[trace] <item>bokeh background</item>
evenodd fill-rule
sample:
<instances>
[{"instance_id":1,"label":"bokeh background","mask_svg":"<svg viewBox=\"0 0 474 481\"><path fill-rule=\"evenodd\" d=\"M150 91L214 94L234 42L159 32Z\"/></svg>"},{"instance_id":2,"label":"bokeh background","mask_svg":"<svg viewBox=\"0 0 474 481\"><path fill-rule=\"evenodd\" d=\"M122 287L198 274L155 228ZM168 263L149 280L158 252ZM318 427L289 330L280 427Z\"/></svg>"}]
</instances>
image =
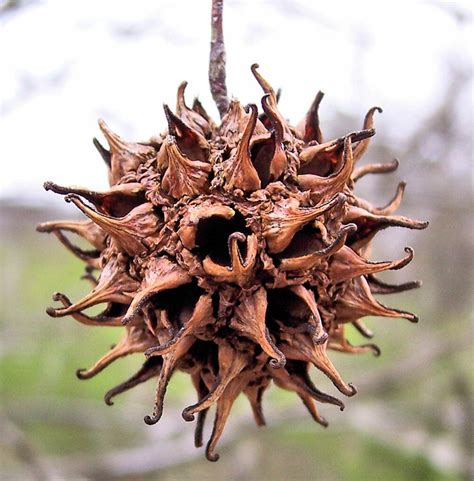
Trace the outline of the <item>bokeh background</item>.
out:
<instances>
[{"instance_id":1,"label":"bokeh background","mask_svg":"<svg viewBox=\"0 0 474 481\"><path fill-rule=\"evenodd\" d=\"M322 406L322 414L331 421L328 430L312 424L294 396L271 389L265 400L268 427L254 428L247 403L241 400L235 405L220 447L221 460L211 465L192 444L193 425L183 422L179 412L195 398L185 377L178 374L171 380L162 421L151 428L141 418L150 412L154 394L153 382L138 387L107 407L102 400L103 393L135 371L142 362L141 355L124 358L90 381L77 381L74 369L92 364L121 335L116 328L92 329L67 319L51 319L44 313L54 291L60 290L76 300L88 291L88 283L79 279L83 267L51 237L35 233L36 222L77 216L73 207L41 189L44 180L106 189L106 170L90 141L98 132L96 119L101 117L124 138L145 139L165 129L162 102L173 104L178 83L188 79L188 100L197 94L208 110L217 117L207 86L210 1L0 0L1 155L0 198L1 257L0 368L0 480L251 480L271 481L302 480L472 480L474 472L472 463L473 393L473 195L472 121L473 103L472 11L469 1L314 2L309 0L226 0L224 18L230 92L244 102L258 102L261 93L248 68L255 61L275 88L282 87L281 111L295 123L303 116L318 89L326 93L320 112L325 137L334 137L359 128L367 109L377 104L385 109L376 119L377 135L363 162L401 160L400 170L389 176L373 176L358 182L358 192L378 205L390 199L400 179L409 183L400 213L431 222L428 230L420 232L392 229L377 236L373 259L399 258L407 244L415 248L416 258L407 269L384 276L393 282L423 278L424 288L393 296L388 303L420 314L418 326L400 320L368 318L383 355L377 359L368 354L354 357L333 353L332 358L344 377L359 387L359 394L348 402L344 413Z\"/></svg>"}]
</instances>

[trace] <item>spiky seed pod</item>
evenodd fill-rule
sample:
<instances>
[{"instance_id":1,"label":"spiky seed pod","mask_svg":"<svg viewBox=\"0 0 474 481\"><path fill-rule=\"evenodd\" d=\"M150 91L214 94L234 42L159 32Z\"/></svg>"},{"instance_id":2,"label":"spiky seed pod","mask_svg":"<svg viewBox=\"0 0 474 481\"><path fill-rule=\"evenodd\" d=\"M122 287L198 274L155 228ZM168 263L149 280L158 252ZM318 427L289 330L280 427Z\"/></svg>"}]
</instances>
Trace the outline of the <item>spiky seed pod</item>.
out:
<instances>
[{"instance_id":1,"label":"spiky seed pod","mask_svg":"<svg viewBox=\"0 0 474 481\"><path fill-rule=\"evenodd\" d=\"M243 106L233 99L219 126L213 122L197 99L190 109L184 99L186 83L179 86L176 113L164 105L168 131L146 143L125 142L102 121L98 122L110 148L106 149L94 138L94 143L109 168L110 190L102 192L62 187L47 181L45 188L61 194L83 212L88 220L48 222L40 225L38 231L54 233L65 246L86 263L86 277L94 286L90 294L74 304L61 292L53 296L62 306L46 310L53 317L71 316L83 324L98 326L125 326L122 340L90 368L77 371L79 379L89 379L115 360L132 353L145 353L145 363L136 374L104 395L108 405L117 394L156 377L156 398L152 415L144 417L147 424L154 424L161 418L166 387L175 370L187 372L197 393L197 402L183 410L183 418L190 422L197 416L195 444L201 447L204 421L210 406L216 405L214 427L205 452L210 461L218 460L215 450L235 398L242 392L248 397L257 425L265 425L261 397L272 381L279 387L297 393L317 423L328 425L318 412L315 403L329 403L344 409L342 401L317 389L309 376L311 365L328 377L344 396L353 396L357 389L343 379L328 357L328 349L350 353L381 352L375 344L351 345L343 332L349 322L365 337L373 337L360 319L370 315L418 320L413 314L384 306L373 296L419 287L418 281L392 286L377 279L377 272L400 269L413 259L413 249L406 247L406 256L397 261L371 262L364 257L376 232L391 225L422 230L428 223L393 215L403 196L405 184L400 184L394 198L386 207L377 208L353 194L355 183L366 174L395 171L398 162L356 166L375 132L372 120L379 107L370 108L361 129L331 141L324 141L319 122L318 110L323 94L319 91L305 118L294 128L279 113L275 92L253 64L251 71L264 91L260 115L256 105ZM70 241L67 232L77 234L91 243L93 249L85 252ZM102 313L90 317L82 311L97 304L106 304Z\"/></svg>"}]
</instances>

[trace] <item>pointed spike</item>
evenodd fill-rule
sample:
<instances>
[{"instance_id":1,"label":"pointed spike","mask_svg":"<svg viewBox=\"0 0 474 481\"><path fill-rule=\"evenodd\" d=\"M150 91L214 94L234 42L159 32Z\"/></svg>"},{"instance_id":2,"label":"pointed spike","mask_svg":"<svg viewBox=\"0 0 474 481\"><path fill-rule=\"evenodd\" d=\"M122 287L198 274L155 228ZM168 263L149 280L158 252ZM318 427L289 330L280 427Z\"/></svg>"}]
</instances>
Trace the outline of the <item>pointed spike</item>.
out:
<instances>
[{"instance_id":1,"label":"pointed spike","mask_svg":"<svg viewBox=\"0 0 474 481\"><path fill-rule=\"evenodd\" d=\"M186 271L181 267L165 257L159 257L150 259L146 276L142 283L140 290L133 299L122 321L123 324L125 325L132 321L140 312L151 297L159 292L171 289L190 283L192 279Z\"/></svg>"},{"instance_id":2,"label":"pointed spike","mask_svg":"<svg viewBox=\"0 0 474 481\"><path fill-rule=\"evenodd\" d=\"M177 92L177 97L176 110L178 114L179 115L189 108L187 106L186 104L184 94L188 83L187 81L183 81L179 86Z\"/></svg>"},{"instance_id":3,"label":"pointed spike","mask_svg":"<svg viewBox=\"0 0 474 481\"><path fill-rule=\"evenodd\" d=\"M108 307L105 311L98 315L92 317L87 315L80 311L70 313L71 317L72 317L79 322L85 325L98 326L113 326L115 327L122 326L121 321L121 316L112 317L107 315ZM73 305L69 298L65 295L57 292L53 296L53 300L61 302L65 308L69 308ZM47 312L54 317L56 317L56 309L48 308ZM111 306L112 302L108 305Z\"/></svg>"},{"instance_id":4,"label":"pointed spike","mask_svg":"<svg viewBox=\"0 0 474 481\"><path fill-rule=\"evenodd\" d=\"M276 204L273 211L267 214L263 214L264 228L263 234L267 243L270 254L274 254L282 252L288 247L297 231L301 230L306 224L332 209L345 203L347 198L344 194L340 193L334 195L330 200L326 202L313 207L298 208L295 204L285 203L280 205Z\"/></svg>"},{"instance_id":5,"label":"pointed spike","mask_svg":"<svg viewBox=\"0 0 474 481\"><path fill-rule=\"evenodd\" d=\"M246 366L248 362L248 355L238 351L234 350L231 346L226 343L219 344L218 355L219 371L211 390L208 395L199 402L184 409L181 415L185 421L193 421L196 413L208 408L213 404L221 397L229 383L240 374L240 373Z\"/></svg>"},{"instance_id":6,"label":"pointed spike","mask_svg":"<svg viewBox=\"0 0 474 481\"><path fill-rule=\"evenodd\" d=\"M205 410L199 412L198 415L195 428L194 439L194 443L196 448L202 447L203 445L203 435L204 427L207 415L209 411L209 409L205 409Z\"/></svg>"},{"instance_id":7,"label":"pointed spike","mask_svg":"<svg viewBox=\"0 0 474 481\"><path fill-rule=\"evenodd\" d=\"M198 413L198 417L195 428L194 437L194 444L196 448L202 447L203 443L203 432L206 418L209 410L207 409ZM198 402L202 400L209 392L208 388L202 378L201 369L191 375L191 378L198 395Z\"/></svg>"},{"instance_id":8,"label":"pointed spike","mask_svg":"<svg viewBox=\"0 0 474 481\"><path fill-rule=\"evenodd\" d=\"M350 383L346 384L343 380L338 372L330 360L326 353L327 343L319 345L316 345L314 350L315 354L313 361L314 365L321 371L329 377L338 390L344 394L349 397L354 395L357 393L357 389Z\"/></svg>"},{"instance_id":9,"label":"pointed spike","mask_svg":"<svg viewBox=\"0 0 474 481\"><path fill-rule=\"evenodd\" d=\"M382 108L378 107L372 107L367 113L364 120L363 129L367 130L368 129L373 129L374 125L373 119L375 112L383 113ZM368 138L359 142L359 143L354 149L354 164L360 159L367 149L370 143L370 138Z\"/></svg>"},{"instance_id":10,"label":"pointed spike","mask_svg":"<svg viewBox=\"0 0 474 481\"><path fill-rule=\"evenodd\" d=\"M141 368L132 376L130 378L111 389L105 394L104 399L105 403L110 407L115 403L111 400L118 395L127 391L138 385L143 383L154 377L158 376L161 370L162 362L162 358L153 358L145 361Z\"/></svg>"},{"instance_id":11,"label":"pointed spike","mask_svg":"<svg viewBox=\"0 0 474 481\"><path fill-rule=\"evenodd\" d=\"M314 421L315 421L322 426L326 428L329 424L327 420L322 416L320 415L312 398L308 395L303 393L302 394L298 394Z\"/></svg>"},{"instance_id":12,"label":"pointed spike","mask_svg":"<svg viewBox=\"0 0 474 481\"><path fill-rule=\"evenodd\" d=\"M98 285L91 292L78 302L66 308L48 308L47 313L53 317L63 317L67 315L81 311L89 307L102 303L116 302L126 304L130 303L131 297L138 287L138 282L130 277L125 268L122 257L111 258L104 268L101 274ZM62 295L58 293L53 299L61 300Z\"/></svg>"},{"instance_id":13,"label":"pointed spike","mask_svg":"<svg viewBox=\"0 0 474 481\"><path fill-rule=\"evenodd\" d=\"M131 327L126 329L125 333L121 340L106 354L100 359L89 369L78 369L76 372L77 377L82 380L89 379L93 377L99 373L114 361L120 358L133 353L143 352L154 341L149 337L144 329L135 327Z\"/></svg>"},{"instance_id":14,"label":"pointed spike","mask_svg":"<svg viewBox=\"0 0 474 481\"><path fill-rule=\"evenodd\" d=\"M212 299L210 295L206 294L201 296L195 306L192 315L176 334L176 335L163 344L150 348L145 352L145 356L148 358L152 356L161 356L168 353L173 349L175 349L177 344L183 341L185 337L191 334L204 325L213 322L213 312Z\"/></svg>"},{"instance_id":15,"label":"pointed spike","mask_svg":"<svg viewBox=\"0 0 474 481\"><path fill-rule=\"evenodd\" d=\"M295 361L290 361L288 364L288 368L293 368L291 372L286 368L276 371L272 371L271 374L276 385L283 389L295 392L300 396L311 398L324 403L332 404L338 406L342 410L345 408L344 403L336 398L320 391L314 386L307 374L308 364L304 362L306 373L303 370Z\"/></svg>"},{"instance_id":16,"label":"pointed spike","mask_svg":"<svg viewBox=\"0 0 474 481\"><path fill-rule=\"evenodd\" d=\"M373 333L370 329L368 329L361 319L353 320L352 324L357 330L361 335L369 339L373 338L374 334Z\"/></svg>"},{"instance_id":17,"label":"pointed spike","mask_svg":"<svg viewBox=\"0 0 474 481\"><path fill-rule=\"evenodd\" d=\"M324 92L318 91L312 103L310 108L307 113L304 120L298 125L297 129L306 144L315 140L319 144L323 143L323 136L320 128L319 111L319 107L322 100L324 96Z\"/></svg>"},{"instance_id":18,"label":"pointed spike","mask_svg":"<svg viewBox=\"0 0 474 481\"><path fill-rule=\"evenodd\" d=\"M276 94L276 100L277 104L279 103L282 93L282 89L280 88L278 88Z\"/></svg>"},{"instance_id":19,"label":"pointed spike","mask_svg":"<svg viewBox=\"0 0 474 481\"><path fill-rule=\"evenodd\" d=\"M204 136L209 136L212 131L207 114L204 111L204 115L200 112L190 108L186 105L184 93L188 83L185 81L179 85L177 93L177 98L176 111L178 116L189 126L200 133ZM204 110L201 105L201 111Z\"/></svg>"},{"instance_id":20,"label":"pointed spike","mask_svg":"<svg viewBox=\"0 0 474 481\"><path fill-rule=\"evenodd\" d=\"M212 433L206 447L206 458L210 461L215 462L219 460L219 455L215 451L216 446L222 434L231 409L234 402L242 390L244 383L242 379L235 378L231 381L226 388L222 396L216 401L216 413Z\"/></svg>"},{"instance_id":21,"label":"pointed spike","mask_svg":"<svg viewBox=\"0 0 474 481\"><path fill-rule=\"evenodd\" d=\"M187 124L172 112L166 104L163 105L168 124L169 135L176 140L180 153L187 157L192 161L206 162L209 154L209 144L202 134Z\"/></svg>"},{"instance_id":22,"label":"pointed spike","mask_svg":"<svg viewBox=\"0 0 474 481\"><path fill-rule=\"evenodd\" d=\"M368 352L372 353L376 357L380 357L381 353L381 350L377 344L372 343L368 343L355 346L350 343L346 340L345 344L339 344L331 342L329 344L329 349L336 351L352 354L368 353Z\"/></svg>"},{"instance_id":23,"label":"pointed spike","mask_svg":"<svg viewBox=\"0 0 474 481\"><path fill-rule=\"evenodd\" d=\"M296 383L300 386L315 400L322 403L338 406L342 412L345 408L345 404L340 399L323 392L316 388L309 375L310 364L299 361L293 361L289 363L288 370Z\"/></svg>"},{"instance_id":24,"label":"pointed spike","mask_svg":"<svg viewBox=\"0 0 474 481\"><path fill-rule=\"evenodd\" d=\"M163 362L158 381L155 396L155 403L153 413L151 416L148 415L144 417L144 422L149 425L156 424L161 418L163 410L164 399L169 381L174 372L177 363L187 352L195 341L195 340L192 336L188 336L184 340L176 349L163 356ZM165 342L165 339L159 337L159 342Z\"/></svg>"},{"instance_id":25,"label":"pointed spike","mask_svg":"<svg viewBox=\"0 0 474 481\"><path fill-rule=\"evenodd\" d=\"M109 145L110 151L110 165L109 180L111 185L117 184L123 176L130 172L135 172L138 168L140 164L152 158L156 155L156 151L153 146L139 143L128 142L124 140L112 131L103 120L99 119L98 123L101 130Z\"/></svg>"},{"instance_id":26,"label":"pointed spike","mask_svg":"<svg viewBox=\"0 0 474 481\"><path fill-rule=\"evenodd\" d=\"M93 270L89 269L88 270L86 266L86 272L79 278L82 280L89 281L93 288L97 286L98 285L98 281L96 277L92 274Z\"/></svg>"},{"instance_id":27,"label":"pointed spike","mask_svg":"<svg viewBox=\"0 0 474 481\"><path fill-rule=\"evenodd\" d=\"M215 126L212 120L203 106L198 97L195 97L193 101L192 110L201 115L209 124L213 129Z\"/></svg>"},{"instance_id":28,"label":"pointed spike","mask_svg":"<svg viewBox=\"0 0 474 481\"><path fill-rule=\"evenodd\" d=\"M99 127L101 130L109 145L112 154L120 152L128 149L128 145L129 143L125 141L119 136L112 131L105 122L104 120L100 119L98 121Z\"/></svg>"},{"instance_id":29,"label":"pointed spike","mask_svg":"<svg viewBox=\"0 0 474 481\"><path fill-rule=\"evenodd\" d=\"M271 124L275 134L275 142L278 144L282 144L285 131L285 124L282 120L281 116L276 108L272 103L271 96L270 94L265 94L261 100L262 107Z\"/></svg>"},{"instance_id":30,"label":"pointed spike","mask_svg":"<svg viewBox=\"0 0 474 481\"><path fill-rule=\"evenodd\" d=\"M369 130L355 131L344 136L321 144L317 144L313 142L301 150L299 157L303 167L315 162L321 162L324 160L329 160L332 164L336 164L338 160L337 156L342 152L345 140L350 136L352 143L366 139L375 135L375 129L367 129ZM314 174L311 172L305 172L308 174Z\"/></svg>"},{"instance_id":31,"label":"pointed spike","mask_svg":"<svg viewBox=\"0 0 474 481\"><path fill-rule=\"evenodd\" d=\"M381 353L380 348L375 344L371 343L354 346L349 342L345 336L345 327L343 324L339 324L330 330L330 337L328 347L332 350L351 354L355 354L371 352L375 357L379 357Z\"/></svg>"},{"instance_id":32,"label":"pointed spike","mask_svg":"<svg viewBox=\"0 0 474 481\"><path fill-rule=\"evenodd\" d=\"M354 182L356 182L363 177L368 174L391 173L398 169L399 165L399 160L395 158L392 162L386 163L371 164L365 165L356 169L354 169L351 177Z\"/></svg>"},{"instance_id":33,"label":"pointed spike","mask_svg":"<svg viewBox=\"0 0 474 481\"><path fill-rule=\"evenodd\" d=\"M86 263L88 267L95 269L100 267L100 251L96 249L97 250L84 250L75 245L59 230L52 230L52 232L65 247L78 258Z\"/></svg>"},{"instance_id":34,"label":"pointed spike","mask_svg":"<svg viewBox=\"0 0 474 481\"><path fill-rule=\"evenodd\" d=\"M265 93L270 95L272 100L276 105L277 101L276 95L273 89L266 79L265 80L259 72L258 73L259 64L255 63L251 65L251 70L258 83L259 83Z\"/></svg>"},{"instance_id":35,"label":"pointed spike","mask_svg":"<svg viewBox=\"0 0 474 481\"><path fill-rule=\"evenodd\" d=\"M265 288L262 287L251 294L243 298L238 306L235 307L234 316L229 325L238 332L248 337L258 344L267 355L271 358L270 362L271 368L280 368L284 366L286 362L285 356L275 345L270 336L269 331L265 323L265 319L268 302Z\"/></svg>"},{"instance_id":36,"label":"pointed spike","mask_svg":"<svg viewBox=\"0 0 474 481\"><path fill-rule=\"evenodd\" d=\"M166 149L168 164L161 184L164 191L176 199L180 199L185 196L194 197L205 192L209 179L209 174L211 170L211 164L197 160L192 160L183 154L178 147L175 137L168 135L161 149Z\"/></svg>"},{"instance_id":37,"label":"pointed spike","mask_svg":"<svg viewBox=\"0 0 474 481\"><path fill-rule=\"evenodd\" d=\"M48 181L43 184L46 191L50 190L56 193L67 196L72 194L80 196L90 202L103 214L115 216L122 216L127 214L135 207L145 202L145 190L142 184L136 182L112 186L109 191L101 192L75 187L64 187Z\"/></svg>"},{"instance_id":38,"label":"pointed spike","mask_svg":"<svg viewBox=\"0 0 474 481\"><path fill-rule=\"evenodd\" d=\"M414 254L413 248L405 247L406 256L400 260L381 262L370 262L365 259L352 250L349 246L345 246L333 256L329 271L331 282L335 284L363 275L373 274L378 272L382 272L388 270L398 270L404 267L412 261Z\"/></svg>"},{"instance_id":39,"label":"pointed spike","mask_svg":"<svg viewBox=\"0 0 474 481\"><path fill-rule=\"evenodd\" d=\"M163 410L164 399L169 381L174 371L175 363L175 359L167 355L163 360L163 364L160 373L159 378L156 389L154 409L152 415L146 415L144 418L144 422L148 425L153 425L157 423L161 418Z\"/></svg>"},{"instance_id":40,"label":"pointed spike","mask_svg":"<svg viewBox=\"0 0 474 481\"><path fill-rule=\"evenodd\" d=\"M401 203L405 191L406 183L404 182L400 182L397 187L397 190L395 195L389 203L385 207L381 208L377 208L373 210L373 213L379 215L391 215L397 210Z\"/></svg>"},{"instance_id":41,"label":"pointed spike","mask_svg":"<svg viewBox=\"0 0 474 481\"><path fill-rule=\"evenodd\" d=\"M297 333L297 334L290 336L283 332L282 337L284 341L279 347L288 359L301 360L306 362L310 362L328 377L333 383L339 391L347 396L353 396L358 392L352 384L346 384L326 354L327 341L322 344L316 345L309 336Z\"/></svg>"},{"instance_id":42,"label":"pointed spike","mask_svg":"<svg viewBox=\"0 0 474 481\"><path fill-rule=\"evenodd\" d=\"M310 331L315 344L322 344L328 339L328 335L323 326L321 318L315 301L314 293L302 285L297 285L289 288L291 292L292 292L306 304L311 313L311 314L307 322L310 327Z\"/></svg>"},{"instance_id":43,"label":"pointed spike","mask_svg":"<svg viewBox=\"0 0 474 481\"><path fill-rule=\"evenodd\" d=\"M342 323L351 322L365 316L375 316L399 318L404 318L412 322L418 322L418 317L411 313L397 309L387 307L377 301L372 294L367 280L363 277L353 279L348 287L336 303L336 315L338 322Z\"/></svg>"},{"instance_id":44,"label":"pointed spike","mask_svg":"<svg viewBox=\"0 0 474 481\"><path fill-rule=\"evenodd\" d=\"M320 261L329 257L340 251L343 247L349 234L356 231L358 227L354 224L349 224L344 226L343 226L332 243L325 247L310 254L302 256L281 259L279 267L281 271L302 270L310 269L317 265Z\"/></svg>"},{"instance_id":45,"label":"pointed spike","mask_svg":"<svg viewBox=\"0 0 474 481\"><path fill-rule=\"evenodd\" d=\"M422 286L422 282L419 280L412 281L396 285L397 284L389 284L380 280L373 275L369 275L367 278L372 294L390 294L403 292L409 290L418 288Z\"/></svg>"},{"instance_id":46,"label":"pointed spike","mask_svg":"<svg viewBox=\"0 0 474 481\"><path fill-rule=\"evenodd\" d=\"M285 124L277 110L273 106L270 100L270 94L266 94L262 99L262 106L265 113L270 121L274 131L273 135L274 147L273 155L270 161L270 166L269 171L271 180L276 180L282 176L286 171L288 167L288 162L282 142L283 142L285 131Z\"/></svg>"},{"instance_id":47,"label":"pointed spike","mask_svg":"<svg viewBox=\"0 0 474 481\"><path fill-rule=\"evenodd\" d=\"M358 252L366 246L375 235L379 231L389 227L400 227L418 230L425 229L430 223L411 219L403 216L387 216L374 214L360 207L349 205L343 222L354 222L358 227L357 232L349 240L351 248L355 251Z\"/></svg>"},{"instance_id":48,"label":"pointed spike","mask_svg":"<svg viewBox=\"0 0 474 481\"><path fill-rule=\"evenodd\" d=\"M246 112L250 111L250 115L241 139L233 156L226 162L225 173L226 182L224 187L228 190L239 189L245 192L251 192L260 189L261 183L257 172L252 164L250 150L250 140L254 131L257 119L257 107L253 104L249 104L246 108Z\"/></svg>"},{"instance_id":49,"label":"pointed spike","mask_svg":"<svg viewBox=\"0 0 474 481\"><path fill-rule=\"evenodd\" d=\"M86 215L96 224L111 236L122 250L133 256L148 251L147 243L150 243L153 238L156 238L161 228L161 221L157 216L153 204L148 202L140 205L131 210L126 216L119 218L112 217L98 212L88 206L75 194L69 194L64 198L68 202L72 202Z\"/></svg>"},{"instance_id":50,"label":"pointed spike","mask_svg":"<svg viewBox=\"0 0 474 481\"><path fill-rule=\"evenodd\" d=\"M99 252L106 248L106 241L105 232L89 220L84 221L64 220L59 221L46 222L38 225L36 229L39 232L51 233L57 231L65 231L73 233L83 238L95 247Z\"/></svg>"},{"instance_id":51,"label":"pointed spike","mask_svg":"<svg viewBox=\"0 0 474 481\"><path fill-rule=\"evenodd\" d=\"M262 404L262 400L263 394L269 385L270 379L266 378L262 384L255 384L251 386L247 386L244 390L244 392L248 399L252 409L253 416L257 426L265 426L266 424L265 418L263 413Z\"/></svg>"},{"instance_id":52,"label":"pointed spike","mask_svg":"<svg viewBox=\"0 0 474 481\"><path fill-rule=\"evenodd\" d=\"M97 150L106 164L109 169L111 166L111 153L104 147L102 145L96 137L94 137L93 140L93 144L94 146Z\"/></svg>"},{"instance_id":53,"label":"pointed spike","mask_svg":"<svg viewBox=\"0 0 474 481\"><path fill-rule=\"evenodd\" d=\"M303 190L310 190L312 195L318 199L323 199L333 195L338 192L341 192L349 179L353 168L352 134L350 134L344 138L342 157L342 164L338 171L326 177L322 177L314 174L308 174L298 175L298 183Z\"/></svg>"},{"instance_id":54,"label":"pointed spike","mask_svg":"<svg viewBox=\"0 0 474 481\"><path fill-rule=\"evenodd\" d=\"M245 111L240 102L235 99L231 99L228 111L222 119L222 121L218 129L218 135L227 139L231 146L235 146L239 141L239 137L248 122L248 116Z\"/></svg>"}]
</instances>

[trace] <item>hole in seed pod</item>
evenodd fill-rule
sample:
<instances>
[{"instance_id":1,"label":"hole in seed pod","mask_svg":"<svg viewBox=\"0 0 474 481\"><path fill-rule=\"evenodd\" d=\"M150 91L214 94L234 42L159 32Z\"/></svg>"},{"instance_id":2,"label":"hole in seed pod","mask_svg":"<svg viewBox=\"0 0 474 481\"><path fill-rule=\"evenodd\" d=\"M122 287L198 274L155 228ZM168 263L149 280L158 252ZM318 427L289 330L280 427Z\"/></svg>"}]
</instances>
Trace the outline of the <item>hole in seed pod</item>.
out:
<instances>
[{"instance_id":1,"label":"hole in seed pod","mask_svg":"<svg viewBox=\"0 0 474 481\"><path fill-rule=\"evenodd\" d=\"M195 282L172 289L166 290L156 294L152 299L153 306L157 309L165 310L168 316L168 318L173 327L177 329L181 327L188 321L192 314L198 300L204 291L197 286L196 282Z\"/></svg>"},{"instance_id":2,"label":"hole in seed pod","mask_svg":"<svg viewBox=\"0 0 474 481\"><path fill-rule=\"evenodd\" d=\"M280 255L281 258L287 258L298 257L310 254L324 247L324 245L321 239L320 231L311 224L308 224L295 234L292 240L288 246Z\"/></svg>"},{"instance_id":3,"label":"hole in seed pod","mask_svg":"<svg viewBox=\"0 0 474 481\"><path fill-rule=\"evenodd\" d=\"M306 331L306 323L312 314L307 304L298 296L285 287L281 289L276 289L268 290L268 305L266 317L266 323L271 332L278 332L281 327L277 322L283 324L289 328L297 329L302 332Z\"/></svg>"},{"instance_id":4,"label":"hole in seed pod","mask_svg":"<svg viewBox=\"0 0 474 481\"><path fill-rule=\"evenodd\" d=\"M228 242L229 236L237 231L247 235L251 232L246 226L245 219L238 211L231 219L226 219L217 216L201 219L198 224L196 235L196 251L203 260L207 255L215 262L222 265L230 265L230 258ZM238 243L241 255L244 259L246 254L246 242Z\"/></svg>"},{"instance_id":5,"label":"hole in seed pod","mask_svg":"<svg viewBox=\"0 0 474 481\"><path fill-rule=\"evenodd\" d=\"M317 156L315 158L304 164L299 168L298 173L300 175L310 174L315 175L326 177L332 174L337 171L337 162L333 162L329 159L322 159Z\"/></svg>"},{"instance_id":6,"label":"hole in seed pod","mask_svg":"<svg viewBox=\"0 0 474 481\"><path fill-rule=\"evenodd\" d=\"M204 366L201 371L205 374L210 372L209 368L207 367L209 356L215 354L217 360L217 346L214 342L197 339L191 347L189 353L195 363Z\"/></svg>"},{"instance_id":7,"label":"hole in seed pod","mask_svg":"<svg viewBox=\"0 0 474 481\"><path fill-rule=\"evenodd\" d=\"M197 347L195 352L202 360L205 365L203 370L203 374L207 374L212 373L216 374L219 372L218 353L218 346L215 342L211 341L199 341L200 343Z\"/></svg>"},{"instance_id":8,"label":"hole in seed pod","mask_svg":"<svg viewBox=\"0 0 474 481\"><path fill-rule=\"evenodd\" d=\"M119 317L124 316L127 311L128 307L129 306L125 304L113 303L109 303L106 309L103 313L103 315L110 317Z\"/></svg>"},{"instance_id":9,"label":"hole in seed pod","mask_svg":"<svg viewBox=\"0 0 474 481\"><path fill-rule=\"evenodd\" d=\"M213 315L216 320L219 316L219 310L220 298L219 291L218 293L217 291L213 293L211 298L212 300Z\"/></svg>"},{"instance_id":10,"label":"hole in seed pod","mask_svg":"<svg viewBox=\"0 0 474 481\"><path fill-rule=\"evenodd\" d=\"M266 187L270 181L270 165L274 154L275 146L273 138L265 141L255 143L252 147L251 152L251 156L252 162L257 172L260 179L262 188Z\"/></svg>"},{"instance_id":11,"label":"hole in seed pod","mask_svg":"<svg viewBox=\"0 0 474 481\"><path fill-rule=\"evenodd\" d=\"M352 232L351 232L347 238L346 243L349 246L353 245L356 242L369 236L380 227L378 223L373 221L369 219L359 218L361 219L355 219L350 222L355 223L358 229Z\"/></svg>"}]
</instances>

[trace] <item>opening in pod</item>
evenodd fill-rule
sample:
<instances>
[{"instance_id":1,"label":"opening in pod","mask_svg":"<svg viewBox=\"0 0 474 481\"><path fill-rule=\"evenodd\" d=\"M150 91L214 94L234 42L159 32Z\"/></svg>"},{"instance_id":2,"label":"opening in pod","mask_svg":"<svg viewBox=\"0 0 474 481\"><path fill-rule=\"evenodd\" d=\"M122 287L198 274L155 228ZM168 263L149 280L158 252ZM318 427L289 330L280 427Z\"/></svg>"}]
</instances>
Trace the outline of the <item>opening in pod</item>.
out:
<instances>
[{"instance_id":1,"label":"opening in pod","mask_svg":"<svg viewBox=\"0 0 474 481\"><path fill-rule=\"evenodd\" d=\"M217 344L212 341L205 341L197 338L186 355L180 360L180 370L192 372L194 370L199 367L202 374L205 376L218 371L217 352Z\"/></svg>"},{"instance_id":2,"label":"opening in pod","mask_svg":"<svg viewBox=\"0 0 474 481\"><path fill-rule=\"evenodd\" d=\"M269 183L271 179L270 176L270 166L275 150L275 143L273 138L258 142L253 145L251 149L251 156L252 162L257 172L260 179L262 188L266 187Z\"/></svg>"},{"instance_id":3,"label":"opening in pod","mask_svg":"<svg viewBox=\"0 0 474 481\"><path fill-rule=\"evenodd\" d=\"M321 158L315 157L314 159L304 164L299 168L298 173L299 175L310 174L325 177L329 176L337 171L336 162L332 162L331 159L325 158Z\"/></svg>"},{"instance_id":4,"label":"opening in pod","mask_svg":"<svg viewBox=\"0 0 474 481\"><path fill-rule=\"evenodd\" d=\"M266 322L272 332L279 330L282 326L295 329L300 329L303 333L306 329L306 323L312 314L311 310L306 302L288 288L272 289L267 291L268 299L268 305L266 318Z\"/></svg>"},{"instance_id":5,"label":"opening in pod","mask_svg":"<svg viewBox=\"0 0 474 481\"><path fill-rule=\"evenodd\" d=\"M279 257L284 258L290 258L303 256L311 254L319 250L324 247L321 237L320 229L316 228L313 223L304 226L301 230L296 233L287 248L283 252L279 254Z\"/></svg>"},{"instance_id":6,"label":"opening in pod","mask_svg":"<svg viewBox=\"0 0 474 481\"><path fill-rule=\"evenodd\" d=\"M217 216L202 219L198 222L196 237L196 250L202 258L209 256L213 262L223 265L230 265L229 240L231 234L239 232L247 236L250 232L246 225L245 218L238 211L231 219L227 219ZM245 258L247 246L245 242L238 243L242 258Z\"/></svg>"},{"instance_id":7,"label":"opening in pod","mask_svg":"<svg viewBox=\"0 0 474 481\"><path fill-rule=\"evenodd\" d=\"M157 327L165 327L163 324L169 323L174 328L178 329L184 325L191 317L194 309L199 298L204 291L194 282L171 289L165 290L154 295L152 299L152 305L156 313L152 317L153 321L161 325Z\"/></svg>"},{"instance_id":8,"label":"opening in pod","mask_svg":"<svg viewBox=\"0 0 474 481\"><path fill-rule=\"evenodd\" d=\"M126 304L122 304L115 302L111 302L103 312L101 315L106 317L115 318L119 318L125 315L126 311L127 313L128 305Z\"/></svg>"}]
</instances>

